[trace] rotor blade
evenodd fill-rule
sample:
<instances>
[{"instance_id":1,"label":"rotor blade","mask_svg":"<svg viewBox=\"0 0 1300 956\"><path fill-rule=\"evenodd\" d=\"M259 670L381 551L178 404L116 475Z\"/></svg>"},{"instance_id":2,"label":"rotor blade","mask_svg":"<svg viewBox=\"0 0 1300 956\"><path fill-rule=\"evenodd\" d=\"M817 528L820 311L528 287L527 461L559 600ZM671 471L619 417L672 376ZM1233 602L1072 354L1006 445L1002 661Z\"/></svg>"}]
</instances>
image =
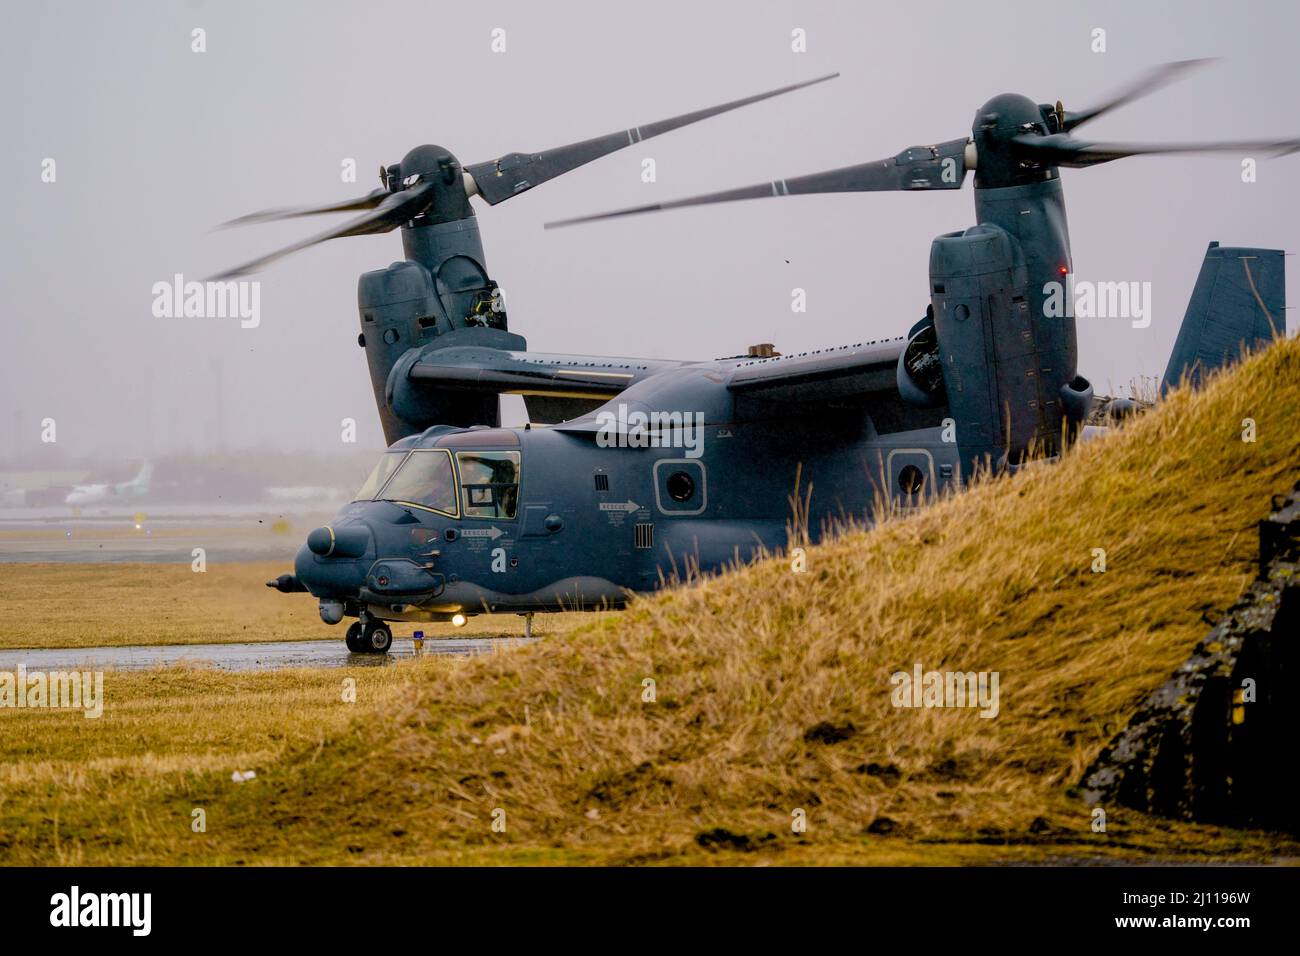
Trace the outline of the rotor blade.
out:
<instances>
[{"instance_id":1,"label":"rotor blade","mask_svg":"<svg viewBox=\"0 0 1300 956\"><path fill-rule=\"evenodd\" d=\"M386 232L390 231L420 214L432 200L432 193L436 184L428 181L412 188L389 194L375 209L326 231L302 240L215 276L209 281L223 281L259 271L278 259L316 244L337 238Z\"/></svg>"},{"instance_id":2,"label":"rotor blade","mask_svg":"<svg viewBox=\"0 0 1300 956\"><path fill-rule=\"evenodd\" d=\"M1213 57L1172 62L1154 67L1112 97L1096 107L1076 112L1064 111L1062 130L1070 131L1132 101L1150 94L1182 77L1193 70L1213 62Z\"/></svg>"},{"instance_id":3,"label":"rotor blade","mask_svg":"<svg viewBox=\"0 0 1300 956\"><path fill-rule=\"evenodd\" d=\"M493 205L610 153L650 138L744 106L820 83L838 77L838 72L821 77L679 116L534 154L511 153L494 160L467 166L466 171L473 177L479 193L489 204Z\"/></svg>"},{"instance_id":4,"label":"rotor blade","mask_svg":"<svg viewBox=\"0 0 1300 956\"><path fill-rule=\"evenodd\" d=\"M929 146L912 147L890 158L808 175L677 200L668 201L546 223L546 229L599 220L670 209L748 199L818 193L837 193L867 191L920 191L961 188L968 170L966 159L968 140L964 138Z\"/></svg>"},{"instance_id":5,"label":"rotor blade","mask_svg":"<svg viewBox=\"0 0 1300 956\"><path fill-rule=\"evenodd\" d=\"M1015 150L1022 158L1045 165L1081 168L1132 156L1150 155L1229 152L1246 154L1257 153L1272 157L1286 155L1300 150L1300 139L1269 141L1216 142L1173 144L1148 144L1094 143L1078 140L1066 134L1047 136L1026 135L1014 139Z\"/></svg>"},{"instance_id":6,"label":"rotor blade","mask_svg":"<svg viewBox=\"0 0 1300 956\"><path fill-rule=\"evenodd\" d=\"M389 194L388 190L381 187L374 190L365 196L324 205L309 207L292 207L266 210L239 217L221 224L218 228L223 228L327 213L376 208Z\"/></svg>"}]
</instances>

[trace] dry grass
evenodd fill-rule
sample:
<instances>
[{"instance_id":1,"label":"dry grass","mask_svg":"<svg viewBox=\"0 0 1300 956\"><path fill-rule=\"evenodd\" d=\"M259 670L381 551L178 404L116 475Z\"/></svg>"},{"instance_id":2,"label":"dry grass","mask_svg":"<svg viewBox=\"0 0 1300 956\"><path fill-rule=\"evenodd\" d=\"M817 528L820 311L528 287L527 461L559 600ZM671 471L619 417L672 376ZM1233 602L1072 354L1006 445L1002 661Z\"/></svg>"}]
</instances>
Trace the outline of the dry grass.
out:
<instances>
[{"instance_id":1,"label":"dry grass","mask_svg":"<svg viewBox=\"0 0 1300 956\"><path fill-rule=\"evenodd\" d=\"M309 753L330 735L345 735L357 708L386 707L408 686L408 676L394 667L235 674L196 668L171 668L140 672L108 672L104 679L105 715L87 720L79 711L0 710L0 859L55 864L130 863L140 842L148 842L153 862L166 864L178 856L171 848L191 839L193 853L202 853L201 836L191 832L191 811L202 803L186 803L183 794L198 781L211 790L214 779L232 788L231 772L273 765L290 753ZM355 681L357 704L343 704L343 681Z\"/></svg>"},{"instance_id":2,"label":"dry grass","mask_svg":"<svg viewBox=\"0 0 1300 956\"><path fill-rule=\"evenodd\" d=\"M70 647L343 639L343 626L331 627L321 623L314 598L305 594L286 595L265 587L264 582L292 569L292 562L209 563L204 573L194 573L188 563L0 564L0 594L4 595L4 613L0 615L0 648ZM394 625L395 634L408 635L418 627L429 637L468 637L522 634L522 623L516 615L478 615L460 629L447 624ZM587 614L565 614L537 618L535 631L538 635L561 633L592 620Z\"/></svg>"},{"instance_id":3,"label":"dry grass","mask_svg":"<svg viewBox=\"0 0 1300 956\"><path fill-rule=\"evenodd\" d=\"M1253 575L1257 523L1272 495L1300 476L1300 342L1279 343L1199 394L1179 393L1122 432L1078 448L1060 466L1031 468L914 515L809 551L809 573L796 575L779 559L638 603L621 617L530 647L469 661L423 661L401 671L401 686L345 731L330 723L320 744L288 745L256 766L258 780L237 787L215 771L161 776L157 794L127 805L111 786L101 799L140 817L128 840L118 827L92 837L81 803L65 807L79 819L76 858L93 861L278 862L785 862L942 863L1102 856L1268 860L1300 849L1271 835L1173 823L1110 807L1108 833L1092 833L1090 812L1070 791L1088 762L1208 629L1200 615L1228 606ZM895 709L888 677L918 661L927 668L1001 672L1001 713L987 721L973 711ZM66 828L56 849L48 822L9 844L12 860L53 860L72 853ZM210 831L199 840L184 830L196 801L212 807ZM791 833L793 810L806 810L808 832ZM1241 441L1241 421L1257 421L1258 441ZM1108 571L1093 574L1094 548L1105 548ZM495 808L506 811L506 833L490 828ZM641 700L645 678L656 681L657 701Z\"/></svg>"}]
</instances>

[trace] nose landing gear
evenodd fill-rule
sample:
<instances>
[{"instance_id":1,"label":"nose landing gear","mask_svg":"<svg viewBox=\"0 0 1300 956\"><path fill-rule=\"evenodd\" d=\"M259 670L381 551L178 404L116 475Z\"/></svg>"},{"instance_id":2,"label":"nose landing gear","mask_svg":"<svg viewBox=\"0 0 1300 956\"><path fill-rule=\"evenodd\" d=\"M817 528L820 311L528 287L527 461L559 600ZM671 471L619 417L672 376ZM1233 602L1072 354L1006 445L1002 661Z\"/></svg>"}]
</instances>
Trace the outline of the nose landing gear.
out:
<instances>
[{"instance_id":1,"label":"nose landing gear","mask_svg":"<svg viewBox=\"0 0 1300 956\"><path fill-rule=\"evenodd\" d=\"M357 653L368 653L383 654L388 652L391 647L393 638L391 630L385 622L365 616L349 627L345 637L345 643L349 651Z\"/></svg>"}]
</instances>

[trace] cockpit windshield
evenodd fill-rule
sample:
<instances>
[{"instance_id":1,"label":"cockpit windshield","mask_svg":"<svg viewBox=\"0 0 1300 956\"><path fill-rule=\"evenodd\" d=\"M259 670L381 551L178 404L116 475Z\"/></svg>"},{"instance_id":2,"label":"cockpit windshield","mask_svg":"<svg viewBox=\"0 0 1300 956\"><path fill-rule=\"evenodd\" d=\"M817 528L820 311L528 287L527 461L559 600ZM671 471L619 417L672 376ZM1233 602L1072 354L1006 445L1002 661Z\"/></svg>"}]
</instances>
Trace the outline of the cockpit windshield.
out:
<instances>
[{"instance_id":1,"label":"cockpit windshield","mask_svg":"<svg viewBox=\"0 0 1300 956\"><path fill-rule=\"evenodd\" d=\"M457 515L457 496L450 453L439 449L416 449L404 458L405 453L386 453L358 495L358 500L383 500L414 504L450 515Z\"/></svg>"},{"instance_id":2,"label":"cockpit windshield","mask_svg":"<svg viewBox=\"0 0 1300 956\"><path fill-rule=\"evenodd\" d=\"M363 501L374 500L379 491L389 479L408 453L404 451L392 451L382 455L379 461L354 497L353 501Z\"/></svg>"}]
</instances>

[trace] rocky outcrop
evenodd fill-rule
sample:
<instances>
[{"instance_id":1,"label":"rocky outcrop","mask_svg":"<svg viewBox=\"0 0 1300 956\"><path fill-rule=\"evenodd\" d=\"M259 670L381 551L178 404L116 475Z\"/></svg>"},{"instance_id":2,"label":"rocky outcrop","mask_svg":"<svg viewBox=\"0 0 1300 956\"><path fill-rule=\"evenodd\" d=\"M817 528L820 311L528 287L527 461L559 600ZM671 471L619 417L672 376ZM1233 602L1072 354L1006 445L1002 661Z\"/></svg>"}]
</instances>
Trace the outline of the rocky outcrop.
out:
<instances>
[{"instance_id":1,"label":"rocky outcrop","mask_svg":"<svg viewBox=\"0 0 1300 956\"><path fill-rule=\"evenodd\" d=\"M1188 820L1300 832L1300 810L1297 806L1298 761L1295 747L1300 735L1300 485L1288 497L1274 496L1272 512L1259 524L1260 554L1259 576L1166 683L1144 700L1126 728L1106 747L1086 773L1081 785L1089 804L1116 803L1150 813Z\"/></svg>"}]
</instances>

